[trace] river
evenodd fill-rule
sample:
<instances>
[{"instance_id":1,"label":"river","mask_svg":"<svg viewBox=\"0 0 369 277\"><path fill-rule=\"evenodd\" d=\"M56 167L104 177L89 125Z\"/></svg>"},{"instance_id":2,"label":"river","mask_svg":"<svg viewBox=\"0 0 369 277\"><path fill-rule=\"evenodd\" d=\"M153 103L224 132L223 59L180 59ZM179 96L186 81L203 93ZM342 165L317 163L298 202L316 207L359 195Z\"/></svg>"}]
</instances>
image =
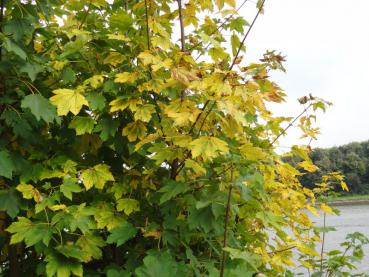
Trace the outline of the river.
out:
<instances>
[{"instance_id":1,"label":"river","mask_svg":"<svg viewBox=\"0 0 369 277\"><path fill-rule=\"evenodd\" d=\"M339 244L344 241L347 234L355 232L361 232L369 238L369 205L365 204L365 205L347 205L337 207L341 212L339 216L335 215L326 215L326 226L336 228L336 231L330 232L326 234L325 239L325 249L329 251L340 247ZM364 250L365 256L362 262L358 267L361 272L369 273L369 245L365 245ZM323 216L319 217L312 215L311 218L316 224L316 226L323 226Z\"/></svg>"}]
</instances>

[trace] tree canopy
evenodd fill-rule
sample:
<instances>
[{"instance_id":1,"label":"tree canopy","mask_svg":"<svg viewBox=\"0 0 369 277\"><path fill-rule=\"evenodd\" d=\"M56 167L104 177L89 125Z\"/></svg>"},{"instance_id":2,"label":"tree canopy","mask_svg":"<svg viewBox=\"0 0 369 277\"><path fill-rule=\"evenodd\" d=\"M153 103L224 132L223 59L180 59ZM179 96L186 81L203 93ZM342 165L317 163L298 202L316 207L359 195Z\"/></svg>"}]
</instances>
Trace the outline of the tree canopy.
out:
<instances>
[{"instance_id":1,"label":"tree canopy","mask_svg":"<svg viewBox=\"0 0 369 277\"><path fill-rule=\"evenodd\" d=\"M277 277L301 262L304 267L313 267L309 259L293 260L292 250L315 257L320 256L313 248L319 238L305 209L317 213L315 197L327 187L303 188L298 178L303 170L314 171L315 167L308 155L309 148L296 146L291 150L303 160L294 167L284 161L274 150L280 136L284 135L293 119L274 115L268 108L268 102L283 103L285 95L281 88L268 77L271 70L283 70L283 56L270 50L256 63L249 64L245 56L245 42L258 16L262 13L264 1L258 1L256 17L249 22L238 14L238 8L246 2L230 0L190 0L185 2L162 0L129 1L81 0L1 0L0 123L0 250L0 273L9 276L152 276L252 276L258 272ZM318 131L314 125L314 110L325 109L326 102L312 96L300 98L304 112L296 118L304 136L316 138ZM324 211L331 212L329 206L321 204Z\"/></svg>"}]
</instances>

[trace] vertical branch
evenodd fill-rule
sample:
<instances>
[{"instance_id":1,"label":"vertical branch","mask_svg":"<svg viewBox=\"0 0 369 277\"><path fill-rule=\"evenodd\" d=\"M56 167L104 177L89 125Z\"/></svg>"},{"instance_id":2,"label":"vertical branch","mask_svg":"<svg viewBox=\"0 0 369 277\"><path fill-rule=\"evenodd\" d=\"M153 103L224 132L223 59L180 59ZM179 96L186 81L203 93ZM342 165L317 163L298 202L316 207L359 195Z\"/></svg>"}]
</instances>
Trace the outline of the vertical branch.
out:
<instances>
[{"instance_id":1,"label":"vertical branch","mask_svg":"<svg viewBox=\"0 0 369 277\"><path fill-rule=\"evenodd\" d=\"M0 7L0 32L2 32L2 23L3 25L4 12L5 0L1 0ZM0 62L2 59L2 48L0 44Z\"/></svg>"},{"instance_id":2,"label":"vertical branch","mask_svg":"<svg viewBox=\"0 0 369 277\"><path fill-rule=\"evenodd\" d=\"M320 271L322 274L323 270L323 260L324 252L325 236L326 220L326 213L324 213L323 218L323 230L322 243L320 257L321 255L320 264Z\"/></svg>"},{"instance_id":3,"label":"vertical branch","mask_svg":"<svg viewBox=\"0 0 369 277\"><path fill-rule=\"evenodd\" d=\"M145 10L146 24L146 28L147 44L148 49L149 51L151 47L150 42L150 35L149 24L149 20L148 9L147 0L145 0Z\"/></svg>"},{"instance_id":4,"label":"vertical branch","mask_svg":"<svg viewBox=\"0 0 369 277\"><path fill-rule=\"evenodd\" d=\"M2 32L2 27L4 20L4 14L5 0L1 0L0 7L0 32ZM5 94L5 80L3 76L0 76L0 95ZM2 46L0 43L0 63L2 60ZM2 107L0 107L0 114L2 110Z\"/></svg>"},{"instance_id":5,"label":"vertical branch","mask_svg":"<svg viewBox=\"0 0 369 277\"><path fill-rule=\"evenodd\" d=\"M229 221L230 212L231 200L231 196L233 188L233 174L234 170L233 165L232 163L231 171L231 175L228 193L228 195L226 207L226 212L224 220L224 228L223 243L223 247L224 249L227 245L227 241L228 237L227 236L227 232ZM224 270L226 257L226 253L223 248L221 263L220 268L220 277L223 277L224 275Z\"/></svg>"},{"instance_id":6,"label":"vertical branch","mask_svg":"<svg viewBox=\"0 0 369 277\"><path fill-rule=\"evenodd\" d=\"M184 53L185 49L185 34L183 21L182 10L182 5L181 0L177 0L178 5L178 9L180 25L181 41L181 49Z\"/></svg>"}]
</instances>

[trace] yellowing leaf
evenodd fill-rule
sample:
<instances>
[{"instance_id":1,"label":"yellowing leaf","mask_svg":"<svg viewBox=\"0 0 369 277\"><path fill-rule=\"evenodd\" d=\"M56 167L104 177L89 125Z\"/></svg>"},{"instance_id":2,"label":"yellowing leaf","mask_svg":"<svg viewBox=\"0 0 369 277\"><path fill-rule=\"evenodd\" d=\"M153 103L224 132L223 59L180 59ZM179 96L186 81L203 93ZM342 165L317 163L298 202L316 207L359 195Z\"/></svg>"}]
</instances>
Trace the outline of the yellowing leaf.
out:
<instances>
[{"instance_id":1,"label":"yellowing leaf","mask_svg":"<svg viewBox=\"0 0 369 277\"><path fill-rule=\"evenodd\" d=\"M53 211L64 210L66 207L66 205L62 204L56 204L58 205L54 205L49 208Z\"/></svg>"},{"instance_id":2,"label":"yellowing leaf","mask_svg":"<svg viewBox=\"0 0 369 277\"><path fill-rule=\"evenodd\" d=\"M116 66L122 63L122 62L126 60L126 57L123 55L117 52L110 52L108 56L104 59L103 63L106 64L112 64L110 65Z\"/></svg>"},{"instance_id":3,"label":"yellowing leaf","mask_svg":"<svg viewBox=\"0 0 369 277\"><path fill-rule=\"evenodd\" d=\"M241 153L246 159L254 161L258 160L262 160L266 158L267 156L267 155L261 148L253 146L253 144L249 142L244 143L239 149Z\"/></svg>"},{"instance_id":4,"label":"yellowing leaf","mask_svg":"<svg viewBox=\"0 0 369 277\"><path fill-rule=\"evenodd\" d=\"M96 88L100 87L103 83L104 79L103 75L95 75L90 78L86 80L86 83L88 83L92 86L91 87L96 89Z\"/></svg>"},{"instance_id":5,"label":"yellowing leaf","mask_svg":"<svg viewBox=\"0 0 369 277\"><path fill-rule=\"evenodd\" d=\"M50 98L51 103L57 107L57 114L60 116L66 115L70 112L71 112L75 115L77 115L80 111L83 105L89 106L88 105L88 103L85 97L81 94L74 90L68 89L58 89L53 91L55 95Z\"/></svg>"},{"instance_id":6,"label":"yellowing leaf","mask_svg":"<svg viewBox=\"0 0 369 277\"><path fill-rule=\"evenodd\" d=\"M197 139L196 139L190 143L189 148L191 149L192 155L195 158L199 156L203 157L205 159L211 159L223 154L227 153L229 150L227 143L215 137L208 137L204 136Z\"/></svg>"},{"instance_id":7,"label":"yellowing leaf","mask_svg":"<svg viewBox=\"0 0 369 277\"><path fill-rule=\"evenodd\" d=\"M38 190L34 187L32 185L26 184L20 184L15 188L22 193L24 199L31 199L33 198L36 203L37 201L37 203L42 201L42 196Z\"/></svg>"},{"instance_id":8,"label":"yellowing leaf","mask_svg":"<svg viewBox=\"0 0 369 277\"><path fill-rule=\"evenodd\" d=\"M192 169L197 176L201 176L206 174L206 169L200 165L200 164L193 160L188 159L187 161L186 159L185 166L187 168Z\"/></svg>"},{"instance_id":9,"label":"yellowing leaf","mask_svg":"<svg viewBox=\"0 0 369 277\"><path fill-rule=\"evenodd\" d=\"M298 166L302 167L305 170L309 172L314 172L318 170L318 167L313 164L312 162L307 161L303 161L299 163L298 162Z\"/></svg>"},{"instance_id":10,"label":"yellowing leaf","mask_svg":"<svg viewBox=\"0 0 369 277\"><path fill-rule=\"evenodd\" d=\"M320 217L319 213L318 212L313 206L309 205L307 205L306 208L308 210L313 214L318 217Z\"/></svg>"},{"instance_id":11,"label":"yellowing leaf","mask_svg":"<svg viewBox=\"0 0 369 277\"><path fill-rule=\"evenodd\" d=\"M96 123L96 121L89 117L84 117L76 116L69 125L68 127L76 130L76 134L78 135L82 135L86 133L87 133L91 134Z\"/></svg>"},{"instance_id":12,"label":"yellowing leaf","mask_svg":"<svg viewBox=\"0 0 369 277\"><path fill-rule=\"evenodd\" d=\"M140 210L139 203L137 200L128 198L122 198L117 201L117 210L120 211L125 211L123 212L127 215L129 215L133 212L139 211Z\"/></svg>"},{"instance_id":13,"label":"yellowing leaf","mask_svg":"<svg viewBox=\"0 0 369 277\"><path fill-rule=\"evenodd\" d=\"M328 214L332 214L333 212L332 208L327 205L324 203L323 202L320 206L320 209L326 213Z\"/></svg>"},{"instance_id":14,"label":"yellowing leaf","mask_svg":"<svg viewBox=\"0 0 369 277\"><path fill-rule=\"evenodd\" d=\"M105 164L100 164L98 165L97 165L92 168L84 170L81 174L81 177L86 190L88 190L94 186L99 189L102 189L107 181L113 181L115 180L109 169L109 166Z\"/></svg>"},{"instance_id":15,"label":"yellowing leaf","mask_svg":"<svg viewBox=\"0 0 369 277\"><path fill-rule=\"evenodd\" d=\"M134 115L135 120L140 120L144 122L149 122L151 118L151 113L152 115L155 111L155 106L150 104L147 104L142 106L137 109Z\"/></svg>"},{"instance_id":16,"label":"yellowing leaf","mask_svg":"<svg viewBox=\"0 0 369 277\"><path fill-rule=\"evenodd\" d=\"M135 151L138 151L142 146L146 144L154 141L160 137L160 135L156 133L152 134L150 134L146 137L140 140L135 146Z\"/></svg>"},{"instance_id":17,"label":"yellowing leaf","mask_svg":"<svg viewBox=\"0 0 369 277\"><path fill-rule=\"evenodd\" d=\"M138 78L139 76L138 72L122 72L124 73L119 73L115 75L114 83L131 83L135 82Z\"/></svg>"},{"instance_id":18,"label":"yellowing leaf","mask_svg":"<svg viewBox=\"0 0 369 277\"><path fill-rule=\"evenodd\" d=\"M129 38L122 34L109 34L107 35L109 39L114 40L118 40L128 42L129 40Z\"/></svg>"},{"instance_id":19,"label":"yellowing leaf","mask_svg":"<svg viewBox=\"0 0 369 277\"><path fill-rule=\"evenodd\" d=\"M297 246L297 248L301 253L311 256L319 257L320 256L314 249L303 243L299 243Z\"/></svg>"},{"instance_id":20,"label":"yellowing leaf","mask_svg":"<svg viewBox=\"0 0 369 277\"><path fill-rule=\"evenodd\" d=\"M349 191L349 189L347 185L344 181L341 181L340 184L342 189L346 191Z\"/></svg>"},{"instance_id":21,"label":"yellowing leaf","mask_svg":"<svg viewBox=\"0 0 369 277\"><path fill-rule=\"evenodd\" d=\"M191 71L184 67L179 67L177 68L173 68L171 71L171 73L173 78L179 81L186 86L188 86L190 83L192 81L196 79L197 79L196 72Z\"/></svg>"},{"instance_id":22,"label":"yellowing leaf","mask_svg":"<svg viewBox=\"0 0 369 277\"><path fill-rule=\"evenodd\" d=\"M127 136L129 141L136 141L137 139L141 139L145 137L147 129L145 125L144 125L142 121L137 121L127 124L127 125L122 131L122 135Z\"/></svg>"},{"instance_id":23,"label":"yellowing leaf","mask_svg":"<svg viewBox=\"0 0 369 277\"><path fill-rule=\"evenodd\" d=\"M121 97L118 98L110 102L109 105L111 106L110 111L111 112L115 112L121 110L125 110L128 106L132 112L134 112L138 109L137 105L141 104L143 102L139 99L128 99Z\"/></svg>"},{"instance_id":24,"label":"yellowing leaf","mask_svg":"<svg viewBox=\"0 0 369 277\"><path fill-rule=\"evenodd\" d=\"M52 66L53 66L54 69L59 71L63 69L66 64L68 64L68 61L64 60L65 61L54 61Z\"/></svg>"}]
</instances>

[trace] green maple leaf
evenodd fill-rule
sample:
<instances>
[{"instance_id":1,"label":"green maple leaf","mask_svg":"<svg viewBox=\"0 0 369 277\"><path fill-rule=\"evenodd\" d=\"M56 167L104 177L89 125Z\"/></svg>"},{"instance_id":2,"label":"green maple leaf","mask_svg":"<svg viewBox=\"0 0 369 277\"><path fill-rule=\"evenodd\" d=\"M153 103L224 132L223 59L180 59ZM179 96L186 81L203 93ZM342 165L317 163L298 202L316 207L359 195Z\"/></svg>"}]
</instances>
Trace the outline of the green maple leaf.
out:
<instances>
[{"instance_id":1,"label":"green maple leaf","mask_svg":"<svg viewBox=\"0 0 369 277\"><path fill-rule=\"evenodd\" d=\"M129 215L133 212L141 210L140 209L139 203L137 200L128 198L122 198L117 201L117 210L120 211L125 211L123 212L127 215Z\"/></svg>"},{"instance_id":2,"label":"green maple leaf","mask_svg":"<svg viewBox=\"0 0 369 277\"><path fill-rule=\"evenodd\" d=\"M72 200L72 193L77 193L82 191L81 187L77 184L78 180L75 178L65 177L63 181L63 183L60 187L60 191L64 194L65 197L71 200Z\"/></svg>"},{"instance_id":3,"label":"green maple leaf","mask_svg":"<svg viewBox=\"0 0 369 277\"><path fill-rule=\"evenodd\" d=\"M10 157L8 152L3 150L4 151L0 151L0 176L7 177L5 178L11 179L12 177L12 175L15 170L15 166L11 158Z\"/></svg>"},{"instance_id":4,"label":"green maple leaf","mask_svg":"<svg viewBox=\"0 0 369 277\"><path fill-rule=\"evenodd\" d=\"M59 89L52 91L55 95L50 98L51 103L57 107L57 114L60 116L66 115L70 112L71 112L75 115L77 115L80 111L83 105L89 106L88 105L88 103L85 97L77 91L69 89Z\"/></svg>"},{"instance_id":5,"label":"green maple leaf","mask_svg":"<svg viewBox=\"0 0 369 277\"><path fill-rule=\"evenodd\" d=\"M204 136L197 139L196 139L190 143L190 147L192 154L193 158L200 156L201 156L205 159L211 159L228 152L229 150L227 143L215 137L208 137Z\"/></svg>"},{"instance_id":6,"label":"green maple leaf","mask_svg":"<svg viewBox=\"0 0 369 277\"><path fill-rule=\"evenodd\" d=\"M23 66L21 67L20 71L28 74L28 75L32 82L35 81L36 78L39 73L43 71L44 67L36 63L32 63L28 62Z\"/></svg>"},{"instance_id":7,"label":"green maple leaf","mask_svg":"<svg viewBox=\"0 0 369 277\"><path fill-rule=\"evenodd\" d=\"M15 244L20 242L24 240L27 247L32 246L41 241L47 246L51 238L53 233L53 229L49 225L42 222L31 222L28 218L22 217L18 217L18 221L11 224L6 230L10 233L12 233L10 244Z\"/></svg>"},{"instance_id":8,"label":"green maple leaf","mask_svg":"<svg viewBox=\"0 0 369 277\"><path fill-rule=\"evenodd\" d=\"M45 122L50 123L54 121L57 118L56 109L47 99L40 95L33 94L27 96L22 100L21 105L22 109L29 108L31 112L31 113L35 116L37 120L43 119Z\"/></svg>"},{"instance_id":9,"label":"green maple leaf","mask_svg":"<svg viewBox=\"0 0 369 277\"><path fill-rule=\"evenodd\" d=\"M83 268L81 263L74 259L67 258L60 254L53 253L46 256L45 261L47 262L46 267L46 272L47 276L54 276L55 274L59 277L68 277L74 274L74 275L82 277L83 275Z\"/></svg>"},{"instance_id":10,"label":"green maple leaf","mask_svg":"<svg viewBox=\"0 0 369 277\"><path fill-rule=\"evenodd\" d=\"M78 246L85 251L90 261L91 257L95 259L99 259L103 256L102 255L101 247L104 247L106 244L104 240L101 237L90 234L86 234L84 235L79 237L79 238L76 243L77 247Z\"/></svg>"},{"instance_id":11,"label":"green maple leaf","mask_svg":"<svg viewBox=\"0 0 369 277\"><path fill-rule=\"evenodd\" d=\"M82 262L86 262L89 261L91 256L86 252L84 248L81 247L74 244L66 244L64 245L59 245L54 249L56 250L63 255L68 258L74 258Z\"/></svg>"},{"instance_id":12,"label":"green maple leaf","mask_svg":"<svg viewBox=\"0 0 369 277\"><path fill-rule=\"evenodd\" d=\"M104 96L94 92L91 93L89 93L86 97L88 101L89 105L89 107L93 110L97 110L102 111L104 108L106 104L106 100Z\"/></svg>"},{"instance_id":13,"label":"green maple leaf","mask_svg":"<svg viewBox=\"0 0 369 277\"><path fill-rule=\"evenodd\" d=\"M108 140L110 137L114 137L114 136L116 133L119 126L119 121L111 119L112 118L104 118L100 120L96 126L95 129L96 132L101 132L100 134L100 138L104 141Z\"/></svg>"},{"instance_id":14,"label":"green maple leaf","mask_svg":"<svg viewBox=\"0 0 369 277\"><path fill-rule=\"evenodd\" d=\"M15 191L12 187L8 190L1 190L0 193L0 210L5 211L6 211L8 215L12 218L14 218L18 213L19 212L20 200Z\"/></svg>"},{"instance_id":15,"label":"green maple leaf","mask_svg":"<svg viewBox=\"0 0 369 277\"><path fill-rule=\"evenodd\" d=\"M87 116L87 117L76 116L69 125L69 128L75 129L77 135L82 135L86 133L87 133L91 134L96 123L96 121L91 118Z\"/></svg>"},{"instance_id":16,"label":"green maple leaf","mask_svg":"<svg viewBox=\"0 0 369 277\"><path fill-rule=\"evenodd\" d=\"M161 253L154 252L152 251L149 255L145 257L143 261L144 263L142 266L136 269L135 273L137 277L163 277L182 276L186 276L181 271L178 264L174 258L167 252Z\"/></svg>"},{"instance_id":17,"label":"green maple leaf","mask_svg":"<svg viewBox=\"0 0 369 277\"><path fill-rule=\"evenodd\" d=\"M81 175L81 177L85 186L86 190L88 190L92 187L94 186L99 189L102 189L107 181L114 181L114 178L109 169L109 166L105 164L101 164L94 166L95 167L83 171Z\"/></svg>"},{"instance_id":18,"label":"green maple leaf","mask_svg":"<svg viewBox=\"0 0 369 277\"><path fill-rule=\"evenodd\" d=\"M163 194L160 199L160 204L161 204L173 198L179 194L184 192L188 190L189 188L188 184L176 182L172 180L165 185L165 186L161 188L158 192L162 192Z\"/></svg>"},{"instance_id":19,"label":"green maple leaf","mask_svg":"<svg viewBox=\"0 0 369 277\"><path fill-rule=\"evenodd\" d=\"M119 246L123 244L131 238L132 238L136 235L137 231L137 229L131 224L127 222L126 221L123 225L123 226L113 229L107 239L107 243L111 244L116 243L118 247Z\"/></svg>"}]
</instances>

